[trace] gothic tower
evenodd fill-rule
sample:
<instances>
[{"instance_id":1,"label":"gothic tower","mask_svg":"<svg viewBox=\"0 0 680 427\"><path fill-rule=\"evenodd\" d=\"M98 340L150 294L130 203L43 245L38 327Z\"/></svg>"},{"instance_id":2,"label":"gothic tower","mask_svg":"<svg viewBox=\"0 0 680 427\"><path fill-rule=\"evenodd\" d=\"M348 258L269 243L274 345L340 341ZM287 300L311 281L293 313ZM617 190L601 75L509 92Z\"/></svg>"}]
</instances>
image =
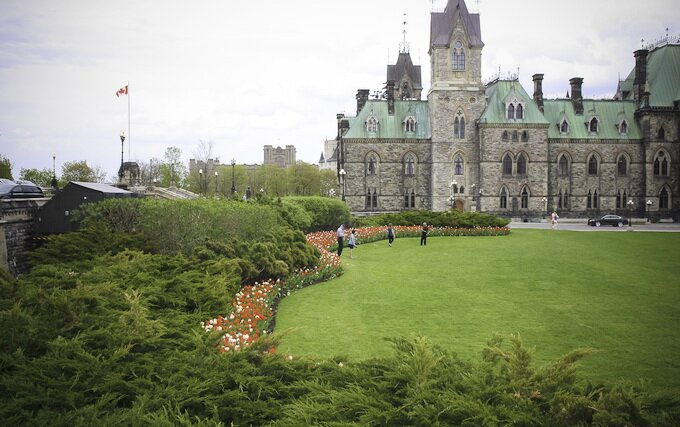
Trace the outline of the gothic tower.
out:
<instances>
[{"instance_id":1,"label":"gothic tower","mask_svg":"<svg viewBox=\"0 0 680 427\"><path fill-rule=\"evenodd\" d=\"M485 108L485 90L481 80L481 53L484 45L482 41L479 14L469 13L464 0L449 0L443 12L432 12L431 17L430 42L431 86L428 96L431 128L431 193L429 209L440 211L454 206L461 210L474 210L475 190L479 182L479 148L477 132L475 124Z\"/></svg>"}]
</instances>

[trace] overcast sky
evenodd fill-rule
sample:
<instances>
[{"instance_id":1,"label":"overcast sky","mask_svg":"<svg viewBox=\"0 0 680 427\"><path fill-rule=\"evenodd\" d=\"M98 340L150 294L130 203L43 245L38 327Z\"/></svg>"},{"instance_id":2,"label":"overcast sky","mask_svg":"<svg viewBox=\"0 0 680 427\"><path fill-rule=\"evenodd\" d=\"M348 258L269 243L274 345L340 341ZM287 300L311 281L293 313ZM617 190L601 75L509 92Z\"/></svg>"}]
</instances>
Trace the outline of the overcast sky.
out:
<instances>
[{"instance_id":1,"label":"overcast sky","mask_svg":"<svg viewBox=\"0 0 680 427\"><path fill-rule=\"evenodd\" d=\"M82 160L115 176L120 165L120 130L127 130L129 100L131 109L130 147L125 143L125 160L142 161L163 157L166 147L179 146L186 161L196 154L199 141L214 142L214 155L226 164L234 157L238 163L263 163L263 145L295 145L298 160L317 164L326 138L336 136L336 113L355 114L357 88L382 89L386 76L386 64L396 62L406 13L406 36L414 63L422 65L423 100L430 85L429 45L429 17L433 7L442 10L447 0L347 0L340 2L301 0L279 1L71 0L0 0L0 153L11 159L15 179L23 168L50 168L55 154L58 175L64 162ZM545 97L566 94L570 77L582 77L584 97L613 97L619 75L624 79L634 66L633 52L644 43L669 35L679 35L680 10L675 0L560 0L469 0L470 12L480 11L483 43L482 79L517 72L527 93L533 93L532 74L543 72ZM130 81L129 98L114 95Z\"/></svg>"}]
</instances>

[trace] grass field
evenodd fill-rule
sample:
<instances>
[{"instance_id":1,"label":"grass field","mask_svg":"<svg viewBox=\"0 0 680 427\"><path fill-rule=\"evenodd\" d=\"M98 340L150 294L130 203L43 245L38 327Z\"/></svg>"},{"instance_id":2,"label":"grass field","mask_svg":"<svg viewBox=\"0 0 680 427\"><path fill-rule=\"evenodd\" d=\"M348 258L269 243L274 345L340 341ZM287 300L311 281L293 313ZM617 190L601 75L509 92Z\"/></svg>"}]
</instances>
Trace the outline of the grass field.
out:
<instances>
[{"instance_id":1,"label":"grass field","mask_svg":"<svg viewBox=\"0 0 680 427\"><path fill-rule=\"evenodd\" d=\"M513 230L509 236L491 237L452 237L430 238L427 246L421 247L418 239L397 239L391 248L383 241L358 246L350 260L348 250L343 255L344 275L337 279L298 291L282 300L278 310L276 332L284 336L278 352L297 356L318 357L339 356L360 359L389 354L391 350L384 337L421 335L469 360L478 358L485 343L495 333L519 333L527 344L535 348L538 362L554 359L576 348L589 347L599 350L582 364L582 371L595 381L649 380L651 389L680 391L680 233L577 232L544 230Z\"/></svg>"}]
</instances>

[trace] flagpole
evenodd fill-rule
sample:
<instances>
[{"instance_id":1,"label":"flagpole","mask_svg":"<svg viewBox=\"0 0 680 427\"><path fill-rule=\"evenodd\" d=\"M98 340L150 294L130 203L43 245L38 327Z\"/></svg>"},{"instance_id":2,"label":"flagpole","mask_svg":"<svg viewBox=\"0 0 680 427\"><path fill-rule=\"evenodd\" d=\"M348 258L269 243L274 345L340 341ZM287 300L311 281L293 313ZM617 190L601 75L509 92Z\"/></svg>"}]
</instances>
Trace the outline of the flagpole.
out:
<instances>
[{"instance_id":1,"label":"flagpole","mask_svg":"<svg viewBox=\"0 0 680 427\"><path fill-rule=\"evenodd\" d=\"M128 139L128 162L130 161L131 145L130 123L130 84L128 79L127 88L128 108Z\"/></svg>"}]
</instances>

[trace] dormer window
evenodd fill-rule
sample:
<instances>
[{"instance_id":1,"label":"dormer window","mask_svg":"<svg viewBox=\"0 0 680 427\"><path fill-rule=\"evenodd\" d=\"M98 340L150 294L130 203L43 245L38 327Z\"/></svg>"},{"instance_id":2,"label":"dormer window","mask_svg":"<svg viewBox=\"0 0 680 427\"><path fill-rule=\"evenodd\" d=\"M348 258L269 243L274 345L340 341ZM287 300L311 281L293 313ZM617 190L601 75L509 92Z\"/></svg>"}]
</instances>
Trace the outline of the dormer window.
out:
<instances>
[{"instance_id":1,"label":"dormer window","mask_svg":"<svg viewBox=\"0 0 680 427\"><path fill-rule=\"evenodd\" d=\"M559 126L560 132L561 134L565 134L569 133L569 124L567 120L565 119L563 119Z\"/></svg>"},{"instance_id":2,"label":"dormer window","mask_svg":"<svg viewBox=\"0 0 680 427\"><path fill-rule=\"evenodd\" d=\"M588 126L588 128L590 133L597 133L598 131L598 127L599 123L597 118L595 117L594 117L589 121Z\"/></svg>"},{"instance_id":3,"label":"dormer window","mask_svg":"<svg viewBox=\"0 0 680 427\"><path fill-rule=\"evenodd\" d=\"M524 108L523 104L516 99L513 100L513 101L506 104L506 116L508 120L523 120L524 116Z\"/></svg>"},{"instance_id":4,"label":"dormer window","mask_svg":"<svg viewBox=\"0 0 680 427\"><path fill-rule=\"evenodd\" d=\"M416 122L414 117L410 116L405 119L404 124L404 131L408 133L412 133L415 132L416 128Z\"/></svg>"},{"instance_id":5,"label":"dormer window","mask_svg":"<svg viewBox=\"0 0 680 427\"><path fill-rule=\"evenodd\" d=\"M378 121L376 117L374 116L370 116L367 120L366 125L366 129L368 133L376 133L378 130Z\"/></svg>"},{"instance_id":6,"label":"dormer window","mask_svg":"<svg viewBox=\"0 0 680 427\"><path fill-rule=\"evenodd\" d=\"M452 69L455 71L460 71L465 70L465 52L462 43L459 41L455 41L454 48L452 54Z\"/></svg>"},{"instance_id":7,"label":"dormer window","mask_svg":"<svg viewBox=\"0 0 680 427\"><path fill-rule=\"evenodd\" d=\"M618 128L620 134L622 135L626 135L628 132L628 124L626 120L622 120L619 125Z\"/></svg>"}]
</instances>

